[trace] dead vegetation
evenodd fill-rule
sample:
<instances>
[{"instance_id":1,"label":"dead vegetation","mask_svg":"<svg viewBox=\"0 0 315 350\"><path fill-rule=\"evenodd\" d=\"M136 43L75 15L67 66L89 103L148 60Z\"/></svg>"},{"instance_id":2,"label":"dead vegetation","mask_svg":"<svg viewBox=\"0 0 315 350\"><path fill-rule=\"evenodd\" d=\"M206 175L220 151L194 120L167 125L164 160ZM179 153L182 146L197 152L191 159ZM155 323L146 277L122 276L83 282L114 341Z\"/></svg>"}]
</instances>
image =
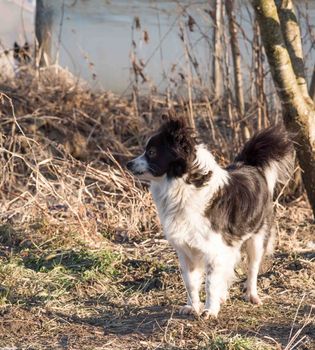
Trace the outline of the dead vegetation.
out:
<instances>
[{"instance_id":1,"label":"dead vegetation","mask_svg":"<svg viewBox=\"0 0 315 350\"><path fill-rule=\"evenodd\" d=\"M183 302L185 293L175 255L163 237L150 196L145 188L124 171L124 161L141 149L144 140L160 122L159 116L167 104L160 97L137 103L122 99L109 93L91 92L64 72L48 69L42 71L39 78L30 72L13 80L1 80L0 157L2 172L0 187L1 215L0 238L0 347L18 349L312 349L314 338L314 324L315 280L313 226L311 220L311 211L303 196L299 196L285 204L278 200L277 213L279 248L260 275L259 284L264 303L262 307L254 307L242 301L245 264L237 270L238 279L231 291L231 296L217 320L206 321L179 317L177 309ZM233 153L229 126L225 120L210 120L209 105L197 102L192 106L198 125L204 138L224 164ZM188 109L174 101L173 106L185 115ZM215 129L206 129L211 123L215 123Z\"/></svg>"}]
</instances>

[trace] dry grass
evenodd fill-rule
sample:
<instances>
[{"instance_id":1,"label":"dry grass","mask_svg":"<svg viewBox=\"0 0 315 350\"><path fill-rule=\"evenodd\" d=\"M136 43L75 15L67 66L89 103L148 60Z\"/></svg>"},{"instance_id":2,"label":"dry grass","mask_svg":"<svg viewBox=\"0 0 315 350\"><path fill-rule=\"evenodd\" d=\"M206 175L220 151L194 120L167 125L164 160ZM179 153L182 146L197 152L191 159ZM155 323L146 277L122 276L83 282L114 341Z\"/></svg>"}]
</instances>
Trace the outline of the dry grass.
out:
<instances>
[{"instance_id":1,"label":"dry grass","mask_svg":"<svg viewBox=\"0 0 315 350\"><path fill-rule=\"evenodd\" d=\"M231 291L231 296L217 320L204 321L181 317L177 313L177 307L183 303L185 294L178 267L176 256L163 237L150 196L146 189L125 172L122 165L126 159L140 150L144 140L159 123L159 114L166 104L160 99L152 99L137 105L107 93L93 93L74 81L63 72L43 71L38 80L31 72L13 81L1 81L0 160L3 173L0 184L1 219L0 234L0 346L21 349L279 349L311 349L314 329L312 308L315 302L314 229L311 220L311 211L302 196L286 204L277 206L279 248L262 272L259 283L265 305L257 308L244 302L241 289L245 277L243 264L237 269L238 279ZM214 132L204 132L203 136L224 164L231 156L234 146L224 147L230 143L228 125L223 127L220 120ZM209 125L208 107L197 103L194 109L198 126ZM185 106L176 107L186 114Z\"/></svg>"}]
</instances>

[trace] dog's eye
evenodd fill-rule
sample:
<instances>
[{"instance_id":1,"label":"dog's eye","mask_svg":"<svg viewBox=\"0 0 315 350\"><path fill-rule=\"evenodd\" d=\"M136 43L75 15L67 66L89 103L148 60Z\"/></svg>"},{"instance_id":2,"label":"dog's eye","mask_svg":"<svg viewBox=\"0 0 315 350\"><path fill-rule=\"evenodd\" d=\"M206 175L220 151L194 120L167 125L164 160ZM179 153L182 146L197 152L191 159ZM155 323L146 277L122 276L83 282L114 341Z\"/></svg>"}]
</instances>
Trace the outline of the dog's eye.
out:
<instances>
[{"instance_id":1,"label":"dog's eye","mask_svg":"<svg viewBox=\"0 0 315 350\"><path fill-rule=\"evenodd\" d=\"M149 158L154 158L156 156L156 152L157 153L155 148L151 148L147 151L147 156L148 154Z\"/></svg>"}]
</instances>

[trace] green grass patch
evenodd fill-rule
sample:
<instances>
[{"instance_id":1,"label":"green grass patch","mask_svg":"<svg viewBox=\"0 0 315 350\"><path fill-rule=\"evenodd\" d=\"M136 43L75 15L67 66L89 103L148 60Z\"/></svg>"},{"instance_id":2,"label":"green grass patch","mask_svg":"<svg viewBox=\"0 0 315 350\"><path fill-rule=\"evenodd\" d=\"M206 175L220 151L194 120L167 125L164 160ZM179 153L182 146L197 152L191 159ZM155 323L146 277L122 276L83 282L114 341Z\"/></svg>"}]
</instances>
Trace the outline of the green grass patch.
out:
<instances>
[{"instance_id":1,"label":"green grass patch","mask_svg":"<svg viewBox=\"0 0 315 350\"><path fill-rule=\"evenodd\" d=\"M272 350L272 347L253 338L248 337L244 337L240 335L237 335L230 338L226 337L218 337L211 341L211 343L207 346L202 348L202 350Z\"/></svg>"},{"instance_id":2,"label":"green grass patch","mask_svg":"<svg viewBox=\"0 0 315 350\"><path fill-rule=\"evenodd\" d=\"M23 262L26 268L28 268L38 272L49 272L58 266L62 267L67 271L73 274L83 273L87 271L92 271L114 276L117 272L115 268L115 264L120 258L119 253L114 253L108 250L91 251L83 249L77 250L70 249L70 250L50 252L51 253L39 254L38 252L26 251L23 252Z\"/></svg>"},{"instance_id":3,"label":"green grass patch","mask_svg":"<svg viewBox=\"0 0 315 350\"><path fill-rule=\"evenodd\" d=\"M82 250L75 250L57 251L49 253L40 251L35 249L26 249L0 260L0 304L42 304L52 300L65 300L71 296L77 288L87 289L95 282L100 282L104 285L104 280L107 281L119 273L118 267L121 258L119 254L104 249L98 251Z\"/></svg>"}]
</instances>

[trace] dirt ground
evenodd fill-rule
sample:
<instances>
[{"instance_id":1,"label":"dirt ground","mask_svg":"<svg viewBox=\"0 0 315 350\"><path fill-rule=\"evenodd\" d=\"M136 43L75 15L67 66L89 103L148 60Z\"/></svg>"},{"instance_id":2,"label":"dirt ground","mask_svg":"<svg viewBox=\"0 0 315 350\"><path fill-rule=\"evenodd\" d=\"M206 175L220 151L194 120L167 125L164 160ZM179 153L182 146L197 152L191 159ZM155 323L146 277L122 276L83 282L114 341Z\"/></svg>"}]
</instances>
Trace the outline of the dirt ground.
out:
<instances>
[{"instance_id":1,"label":"dirt ground","mask_svg":"<svg viewBox=\"0 0 315 350\"><path fill-rule=\"evenodd\" d=\"M160 232L153 232L141 237L132 237L126 232L117 232L105 238L105 242L100 249L89 249L84 246L79 247L75 233L71 236L47 226L43 222L39 222L23 231L16 230L6 224L1 227L0 275L1 289L0 347L7 349L291 349L314 349L315 262L314 228L311 224L311 212L304 200L300 199L277 210L279 244L273 257L267 260L259 277L259 288L264 304L257 307L244 302L242 290L245 266L244 262L236 269L237 279L231 289L230 298L222 308L218 318L207 321L181 316L177 313L178 307L185 302L185 292L181 278L176 257Z\"/></svg>"}]
</instances>

